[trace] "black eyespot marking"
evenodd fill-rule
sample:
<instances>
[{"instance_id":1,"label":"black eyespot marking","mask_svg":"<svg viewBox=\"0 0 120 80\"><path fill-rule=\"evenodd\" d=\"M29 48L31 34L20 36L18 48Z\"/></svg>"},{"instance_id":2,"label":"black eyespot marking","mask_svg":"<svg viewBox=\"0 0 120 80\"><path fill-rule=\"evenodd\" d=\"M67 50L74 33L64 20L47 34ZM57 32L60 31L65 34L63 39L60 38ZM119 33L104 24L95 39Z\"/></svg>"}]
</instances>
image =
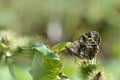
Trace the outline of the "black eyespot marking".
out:
<instances>
[{"instance_id":1,"label":"black eyespot marking","mask_svg":"<svg viewBox=\"0 0 120 80\"><path fill-rule=\"evenodd\" d=\"M71 45L66 47L66 51L71 54L81 58L91 59L95 57L99 50L100 40L101 42L99 33L95 31L91 31L91 32L86 33L82 35L81 36L79 39L71 43Z\"/></svg>"}]
</instances>

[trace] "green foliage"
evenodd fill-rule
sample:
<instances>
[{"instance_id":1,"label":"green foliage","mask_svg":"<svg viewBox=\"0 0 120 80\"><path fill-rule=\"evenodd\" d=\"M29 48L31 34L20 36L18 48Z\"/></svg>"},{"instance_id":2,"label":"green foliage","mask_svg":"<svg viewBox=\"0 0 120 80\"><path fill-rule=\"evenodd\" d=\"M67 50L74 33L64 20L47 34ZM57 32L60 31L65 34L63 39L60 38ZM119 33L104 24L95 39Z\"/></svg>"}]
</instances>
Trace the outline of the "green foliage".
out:
<instances>
[{"instance_id":1,"label":"green foliage","mask_svg":"<svg viewBox=\"0 0 120 80\"><path fill-rule=\"evenodd\" d=\"M113 80L110 73L107 73L107 71L103 69L103 65L102 67L101 64L95 59L91 59L93 60L87 60L83 61L79 64L78 71L78 75L80 76L81 80Z\"/></svg>"},{"instance_id":2,"label":"green foliage","mask_svg":"<svg viewBox=\"0 0 120 80\"><path fill-rule=\"evenodd\" d=\"M91 73L97 69L97 65L94 63L93 64L88 61L86 61L82 63L79 65L79 67L80 71L79 69L81 76L80 77L84 78L81 80L88 80L89 77Z\"/></svg>"},{"instance_id":3,"label":"green foliage","mask_svg":"<svg viewBox=\"0 0 120 80\"><path fill-rule=\"evenodd\" d=\"M49 38L49 40L50 40L49 36L47 34L48 26L50 22L55 22L53 23L57 24L56 21L58 21L62 27L61 29L62 33L62 38L60 39L69 40L74 39L78 37L81 33L92 30L98 30L102 36L102 50L100 56L102 55L105 60L113 58L120 58L120 35L119 37L120 31L120 0L98 0L100 1L94 0L0 0L0 30L7 29L9 29L13 31L17 31L25 35L25 34L29 35L34 34L43 34L41 35ZM34 57L32 57L38 53L38 51L36 52L32 51L30 45L29 47L30 42L37 42L37 45L39 40L37 37L38 41L32 40L36 38L35 37L29 38L31 37L22 37L20 36L16 33L5 31L0 31L0 60L1 62L5 62L7 65L6 61L9 61L9 57L13 59L13 62L10 64L27 64L28 66L28 62L30 64ZM106 64L110 67L113 74L118 75L114 77L119 77L115 80L120 80L119 74L120 76L119 62L110 66L109 66L108 62L113 62L109 60ZM0 80L10 80L8 72L6 73L2 70L7 70L5 66L5 69L0 67L0 72L1 72L0 76ZM52 51L56 50L61 51L65 49L66 44L65 42L65 46L63 42L63 45L55 45L52 49ZM68 67L66 68L69 69L68 74L70 76L69 74L73 72L73 68L72 68L71 69L69 65L63 65ZM68 60L67 64L71 64L71 66L75 68L75 64L72 64L70 60L72 59L70 58L64 61ZM94 70L98 69L97 66L92 64ZM2 74L4 74L8 76L5 78L1 78L5 75ZM18 79L20 80L24 80L23 77L22 79ZM4 39L6 35L7 39ZM113 61L117 62L118 60ZM26 58L28 59L30 60L26 60ZM8 44L7 42L8 39ZM22 69L21 72L22 74Z\"/></svg>"},{"instance_id":4,"label":"green foliage","mask_svg":"<svg viewBox=\"0 0 120 80\"><path fill-rule=\"evenodd\" d=\"M9 70L12 76L15 80L20 79L20 80L22 79L31 80L33 77L33 80L68 80L70 79L62 74L63 70L62 72L63 65L64 61L63 63L60 59L53 51L57 51L56 50L63 52L61 51L65 51L65 47L70 45L72 43L70 42L66 42L60 43L52 47L51 50L49 49L42 43L40 38L38 37L22 37L11 32L7 31L1 31L0 38L0 60L4 62L6 64L8 64ZM78 66L78 75L80 76L79 79L84 80L112 80L111 77L107 71L99 63L96 59L97 58L94 58L90 60L84 59L80 59L80 63ZM24 75L17 76L16 74L22 74L20 73L19 73L18 69L16 70L14 69L14 65L21 63L23 61L21 68L22 66L23 68L23 64L27 65L30 64L29 68L31 68L30 73L30 74L27 73L25 76L28 75L30 76L28 77L30 78L24 78L19 76L24 76ZM28 60L29 63L25 63L27 60L25 59L29 59ZM68 69L70 70L69 72L73 71L74 70ZM76 67L75 65L71 64L72 66ZM72 61L68 60L68 61L72 63ZM28 70L27 68L26 72L28 72ZM68 65L65 66L69 67ZM32 66L31 64L32 62Z\"/></svg>"},{"instance_id":5,"label":"green foliage","mask_svg":"<svg viewBox=\"0 0 120 80\"><path fill-rule=\"evenodd\" d=\"M16 63L17 59L19 62L19 60L18 56L19 58L21 55L21 59L20 60L24 59L23 57L27 58L31 60L32 60L32 67L30 71L31 74L33 78L33 80L59 80L58 75L61 71L62 67L62 63L58 57L49 49L44 45L41 42L39 37L23 37L19 36L14 33L7 31L1 31L1 34L0 39L1 37L0 44L1 44L0 47L1 47L0 52L1 61L3 61L7 64L8 64L9 69L11 74L15 80L17 79L17 78L14 68L13 63Z\"/></svg>"},{"instance_id":6,"label":"green foliage","mask_svg":"<svg viewBox=\"0 0 120 80\"><path fill-rule=\"evenodd\" d=\"M34 47L35 51L34 50L35 54L34 59L33 58L32 68L30 72L32 74L33 78L33 80L58 80L58 76L57 76L59 72L60 72L62 68L62 64L58 57L57 56L56 57L54 53L47 48L46 47L46 46L41 44L39 45L38 45Z\"/></svg>"},{"instance_id":7,"label":"green foliage","mask_svg":"<svg viewBox=\"0 0 120 80\"><path fill-rule=\"evenodd\" d=\"M56 45L54 45L51 49L52 51L59 50L57 51L62 51L66 49L65 46L68 46L72 43L70 42L62 42L64 43L60 43Z\"/></svg>"},{"instance_id":8,"label":"green foliage","mask_svg":"<svg viewBox=\"0 0 120 80\"><path fill-rule=\"evenodd\" d=\"M0 64L0 80L14 80L10 73L9 74L8 66L4 64Z\"/></svg>"},{"instance_id":9,"label":"green foliage","mask_svg":"<svg viewBox=\"0 0 120 80\"><path fill-rule=\"evenodd\" d=\"M16 80L18 80L16 76L13 64L9 59L8 65L11 76Z\"/></svg>"}]
</instances>

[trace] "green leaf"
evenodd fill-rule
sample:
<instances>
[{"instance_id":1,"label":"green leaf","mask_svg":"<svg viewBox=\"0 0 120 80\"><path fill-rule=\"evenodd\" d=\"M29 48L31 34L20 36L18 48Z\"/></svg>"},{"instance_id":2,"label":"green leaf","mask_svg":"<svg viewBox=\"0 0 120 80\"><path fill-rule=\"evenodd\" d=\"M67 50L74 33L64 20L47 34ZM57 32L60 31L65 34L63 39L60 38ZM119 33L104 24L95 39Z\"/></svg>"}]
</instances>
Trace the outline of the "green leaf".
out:
<instances>
[{"instance_id":1,"label":"green leaf","mask_svg":"<svg viewBox=\"0 0 120 80\"><path fill-rule=\"evenodd\" d=\"M9 59L8 63L8 67L11 75L14 79L14 80L18 80L16 75L15 72L15 71L12 61L9 61L12 59Z\"/></svg>"},{"instance_id":2,"label":"green leaf","mask_svg":"<svg viewBox=\"0 0 120 80\"><path fill-rule=\"evenodd\" d=\"M60 43L56 45L51 48L52 51L57 50L61 51L65 50L65 46L68 46L72 43L70 42L62 42L64 43Z\"/></svg>"},{"instance_id":3,"label":"green leaf","mask_svg":"<svg viewBox=\"0 0 120 80\"><path fill-rule=\"evenodd\" d=\"M32 64L32 70L31 68L30 72L33 78L33 80L60 80L58 78L58 74L61 70L62 68L62 64L58 57L56 56L55 55L55 54L44 45L40 44L41 45L36 45L32 48L36 49L34 50L35 54Z\"/></svg>"}]
</instances>

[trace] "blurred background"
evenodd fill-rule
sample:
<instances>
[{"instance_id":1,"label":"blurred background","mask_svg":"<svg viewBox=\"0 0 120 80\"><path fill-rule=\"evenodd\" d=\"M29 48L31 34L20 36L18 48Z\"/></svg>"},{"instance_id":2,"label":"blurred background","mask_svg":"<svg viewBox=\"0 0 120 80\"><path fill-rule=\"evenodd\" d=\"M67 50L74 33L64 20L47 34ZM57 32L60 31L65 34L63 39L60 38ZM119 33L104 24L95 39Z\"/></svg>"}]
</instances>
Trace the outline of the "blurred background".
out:
<instances>
[{"instance_id":1,"label":"blurred background","mask_svg":"<svg viewBox=\"0 0 120 80\"><path fill-rule=\"evenodd\" d=\"M98 57L106 68L110 70L113 74L115 78L115 80L120 80L120 52L120 0L0 0L0 30L10 30L19 33L23 35L37 35L41 36L49 41L49 43L51 46L60 42L69 41L74 41L74 40L79 38L81 34L86 33L86 32L95 30L99 32L101 36L102 40L101 42L100 51L98 55ZM68 58L64 64L67 65L64 69L64 73L68 75L72 80L76 80L73 75L74 69L74 65L70 64L70 60L74 63L76 62L72 61L75 59L71 59ZM0 68L0 80L12 80L8 69L5 65L1 65ZM24 75L24 74L27 69L23 69L20 67L16 67L17 70L18 68L17 74L19 75L19 79L22 80L31 80L31 79L25 76ZM29 77L31 76L27 73ZM71 70L72 67L73 73ZM68 67L68 64L69 65L69 69ZM8 77L5 76L7 75Z\"/></svg>"}]
</instances>

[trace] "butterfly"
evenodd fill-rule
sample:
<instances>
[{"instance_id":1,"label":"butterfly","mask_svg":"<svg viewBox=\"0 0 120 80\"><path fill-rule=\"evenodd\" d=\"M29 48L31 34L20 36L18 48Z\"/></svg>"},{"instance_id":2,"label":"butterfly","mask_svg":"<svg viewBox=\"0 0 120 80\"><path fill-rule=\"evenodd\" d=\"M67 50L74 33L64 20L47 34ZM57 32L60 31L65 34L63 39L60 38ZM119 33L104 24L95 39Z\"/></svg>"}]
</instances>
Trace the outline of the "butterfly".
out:
<instances>
[{"instance_id":1,"label":"butterfly","mask_svg":"<svg viewBox=\"0 0 120 80\"><path fill-rule=\"evenodd\" d=\"M86 33L81 35L81 37L77 40L73 41L69 46L66 46L66 50L68 54L69 53L80 58L85 59L93 59L95 57L99 50L99 47L101 40L99 33L100 32L94 31L90 31L92 32L88 32Z\"/></svg>"}]
</instances>

